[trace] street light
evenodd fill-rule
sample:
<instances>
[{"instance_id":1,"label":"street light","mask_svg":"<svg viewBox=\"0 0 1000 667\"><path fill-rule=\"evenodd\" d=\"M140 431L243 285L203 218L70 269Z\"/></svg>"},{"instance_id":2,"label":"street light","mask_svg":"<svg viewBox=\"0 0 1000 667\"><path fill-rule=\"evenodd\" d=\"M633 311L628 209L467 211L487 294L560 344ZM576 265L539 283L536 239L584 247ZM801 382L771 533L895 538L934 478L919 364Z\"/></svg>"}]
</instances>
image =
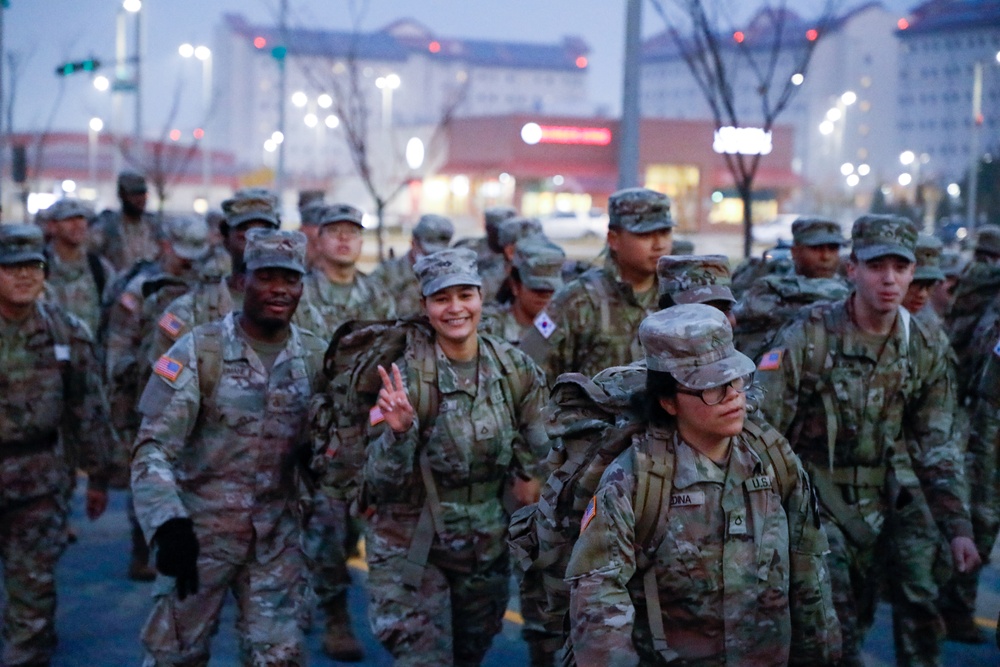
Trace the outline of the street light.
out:
<instances>
[{"instance_id":1,"label":"street light","mask_svg":"<svg viewBox=\"0 0 1000 667\"><path fill-rule=\"evenodd\" d=\"M391 125L392 103L392 94L395 89L398 89L401 83L400 77L394 73L376 78L376 86L382 90L382 113L383 129L388 129Z\"/></svg>"},{"instance_id":2,"label":"street light","mask_svg":"<svg viewBox=\"0 0 1000 667\"><path fill-rule=\"evenodd\" d=\"M96 176L97 170L96 166L97 158L98 141L99 133L104 129L104 123L102 119L97 117L92 117L87 125L89 129L88 136L88 179L92 187L96 190L98 185Z\"/></svg>"},{"instance_id":3,"label":"street light","mask_svg":"<svg viewBox=\"0 0 1000 667\"><path fill-rule=\"evenodd\" d=\"M211 49L203 45L195 46L189 43L183 43L178 50L180 55L186 59L195 58L202 62L202 106L203 124L207 124L212 109L212 54ZM199 140L201 141L203 189L207 198L210 187L211 181L210 153L206 136L203 132Z\"/></svg>"},{"instance_id":4,"label":"street light","mask_svg":"<svg viewBox=\"0 0 1000 667\"><path fill-rule=\"evenodd\" d=\"M142 3L141 0L124 0L122 6L125 10L131 13L136 13L140 11L142 7Z\"/></svg>"},{"instance_id":5,"label":"street light","mask_svg":"<svg viewBox=\"0 0 1000 667\"><path fill-rule=\"evenodd\" d=\"M899 159L901 164L905 166L909 166L913 163L915 159L915 155L913 151L908 150L901 153Z\"/></svg>"},{"instance_id":6,"label":"street light","mask_svg":"<svg viewBox=\"0 0 1000 667\"><path fill-rule=\"evenodd\" d=\"M95 89L101 92L107 91L110 86L110 82L108 78L102 75L98 75L93 80L93 85Z\"/></svg>"}]
</instances>

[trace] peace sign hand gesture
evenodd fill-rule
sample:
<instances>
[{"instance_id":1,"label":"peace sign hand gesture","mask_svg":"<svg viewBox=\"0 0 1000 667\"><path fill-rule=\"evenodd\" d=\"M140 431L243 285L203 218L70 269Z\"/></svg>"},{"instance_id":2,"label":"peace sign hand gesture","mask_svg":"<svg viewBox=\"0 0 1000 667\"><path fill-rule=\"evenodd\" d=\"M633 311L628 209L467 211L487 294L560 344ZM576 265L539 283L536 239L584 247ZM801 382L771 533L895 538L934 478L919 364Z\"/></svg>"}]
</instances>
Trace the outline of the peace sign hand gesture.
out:
<instances>
[{"instance_id":1,"label":"peace sign hand gesture","mask_svg":"<svg viewBox=\"0 0 1000 667\"><path fill-rule=\"evenodd\" d=\"M387 423L394 432L401 433L407 431L412 426L414 419L414 409L408 398L399 368L394 362L391 366L392 378L380 364L377 369L384 384L378 395L377 405Z\"/></svg>"}]
</instances>

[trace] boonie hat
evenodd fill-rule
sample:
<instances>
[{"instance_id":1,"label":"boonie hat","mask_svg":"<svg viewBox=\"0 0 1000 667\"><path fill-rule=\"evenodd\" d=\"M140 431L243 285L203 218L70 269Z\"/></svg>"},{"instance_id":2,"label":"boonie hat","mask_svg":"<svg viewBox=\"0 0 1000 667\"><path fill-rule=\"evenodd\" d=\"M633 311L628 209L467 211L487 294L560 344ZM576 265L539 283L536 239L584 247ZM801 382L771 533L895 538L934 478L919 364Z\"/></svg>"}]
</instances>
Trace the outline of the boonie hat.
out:
<instances>
[{"instance_id":1,"label":"boonie hat","mask_svg":"<svg viewBox=\"0 0 1000 667\"><path fill-rule=\"evenodd\" d=\"M451 286L460 285L468 285L481 287L482 282L477 269L477 257L476 252L468 248L448 248L420 257L414 264L414 271L420 283L421 294L426 297Z\"/></svg>"},{"instance_id":2,"label":"boonie hat","mask_svg":"<svg viewBox=\"0 0 1000 667\"><path fill-rule=\"evenodd\" d=\"M730 289L731 277L728 257L721 255L667 255L660 257L657 263L658 291L660 297L669 294L676 304L706 303L713 301L728 301L734 304L736 300Z\"/></svg>"},{"instance_id":3,"label":"boonie hat","mask_svg":"<svg viewBox=\"0 0 1000 667\"><path fill-rule=\"evenodd\" d=\"M671 203L667 195L645 188L628 188L613 193L608 199L609 227L622 229L632 233L646 233L675 227L671 214Z\"/></svg>"},{"instance_id":4,"label":"boonie hat","mask_svg":"<svg viewBox=\"0 0 1000 667\"><path fill-rule=\"evenodd\" d=\"M530 290L558 290L563 286L562 271L566 256L562 248L542 236L536 235L516 241L512 262L512 266L517 269L522 284Z\"/></svg>"},{"instance_id":5,"label":"boonie hat","mask_svg":"<svg viewBox=\"0 0 1000 667\"><path fill-rule=\"evenodd\" d=\"M30 262L47 262L44 252L44 240L41 228L33 224L0 224L0 265L12 265Z\"/></svg>"},{"instance_id":6,"label":"boonie hat","mask_svg":"<svg viewBox=\"0 0 1000 667\"><path fill-rule=\"evenodd\" d=\"M918 234L915 224L908 219L900 216L886 215L863 215L856 220L852 229L852 249L858 260L867 261L889 255L901 256L911 262L915 261L914 251Z\"/></svg>"},{"instance_id":7,"label":"boonie hat","mask_svg":"<svg viewBox=\"0 0 1000 667\"><path fill-rule=\"evenodd\" d=\"M172 216L167 218L162 226L163 233L169 241L174 252L181 258L191 260L199 260L204 258L210 251L208 223L201 217L193 215L189 216Z\"/></svg>"},{"instance_id":8,"label":"boonie hat","mask_svg":"<svg viewBox=\"0 0 1000 667\"><path fill-rule=\"evenodd\" d=\"M915 281L925 281L929 280L938 281L945 279L945 275L941 268L942 242L934 236L923 234L919 234L916 246L914 251L916 262L913 279Z\"/></svg>"},{"instance_id":9,"label":"boonie hat","mask_svg":"<svg viewBox=\"0 0 1000 667\"><path fill-rule=\"evenodd\" d=\"M324 207L321 212L317 215L317 223L320 227L338 222L349 222L363 228L363 212L359 209L347 204L332 204Z\"/></svg>"},{"instance_id":10,"label":"boonie hat","mask_svg":"<svg viewBox=\"0 0 1000 667\"><path fill-rule=\"evenodd\" d=\"M454 231L454 227L450 220L443 216L432 214L426 214L421 216L413 230L412 234L419 242L425 253L430 254L447 248L451 241Z\"/></svg>"},{"instance_id":11,"label":"boonie hat","mask_svg":"<svg viewBox=\"0 0 1000 667\"><path fill-rule=\"evenodd\" d=\"M45 219L52 221L60 221L78 217L90 218L93 214L93 209L77 199L63 198L50 205L44 212Z\"/></svg>"},{"instance_id":12,"label":"boonie hat","mask_svg":"<svg viewBox=\"0 0 1000 667\"><path fill-rule=\"evenodd\" d=\"M263 221L276 229L280 224L278 213L278 197L272 192L263 188L246 188L237 191L234 196L222 202L222 207L228 227L235 228L252 221Z\"/></svg>"},{"instance_id":13,"label":"boonie hat","mask_svg":"<svg viewBox=\"0 0 1000 667\"><path fill-rule=\"evenodd\" d=\"M248 232L245 254L245 260L247 271L252 271L264 268L283 268L305 274L305 261L307 240L305 235L299 231L295 231L261 228L254 228Z\"/></svg>"},{"instance_id":14,"label":"boonie hat","mask_svg":"<svg viewBox=\"0 0 1000 667\"><path fill-rule=\"evenodd\" d=\"M693 389L705 389L725 384L737 378L754 372L756 368L752 360L735 349L731 326L725 314L716 308L702 304L683 304L659 311L646 317L640 325L638 334L645 353L646 366L650 370L670 373L680 384Z\"/></svg>"},{"instance_id":15,"label":"boonie hat","mask_svg":"<svg viewBox=\"0 0 1000 667\"><path fill-rule=\"evenodd\" d=\"M540 222L537 218L519 217L513 217L503 221L499 226L498 241L501 246L505 247L516 244L519 240L530 236L543 234L543 230Z\"/></svg>"},{"instance_id":16,"label":"boonie hat","mask_svg":"<svg viewBox=\"0 0 1000 667\"><path fill-rule=\"evenodd\" d=\"M802 217L795 220L792 225L793 246L814 246L835 244L844 245L846 241L842 234L840 225L835 221L822 218Z\"/></svg>"}]
</instances>

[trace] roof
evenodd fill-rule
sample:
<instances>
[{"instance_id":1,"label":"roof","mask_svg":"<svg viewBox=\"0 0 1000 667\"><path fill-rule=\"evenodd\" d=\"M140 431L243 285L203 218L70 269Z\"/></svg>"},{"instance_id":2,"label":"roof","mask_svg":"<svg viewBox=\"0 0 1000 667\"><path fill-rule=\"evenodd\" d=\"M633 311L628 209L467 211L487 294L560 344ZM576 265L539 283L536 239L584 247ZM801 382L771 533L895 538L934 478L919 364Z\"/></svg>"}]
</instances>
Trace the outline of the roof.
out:
<instances>
[{"instance_id":1,"label":"roof","mask_svg":"<svg viewBox=\"0 0 1000 667\"><path fill-rule=\"evenodd\" d=\"M912 9L908 27L904 30L897 31L897 35L901 37L921 34L993 27L1000 25L1000 3L995 0L929 0Z\"/></svg>"},{"instance_id":2,"label":"roof","mask_svg":"<svg viewBox=\"0 0 1000 667\"><path fill-rule=\"evenodd\" d=\"M473 65L514 68L578 70L577 58L590 52L589 46L579 37L564 37L561 42L553 44L483 40L437 37L431 30L411 19L399 19L374 32L358 33L343 31L287 28L287 54L294 56L346 57L353 52L357 58L365 60L404 61L416 54ZM226 14L223 18L224 23L231 32L250 40L262 36L270 47L281 43L280 29L276 26L250 25L242 15Z\"/></svg>"}]
</instances>

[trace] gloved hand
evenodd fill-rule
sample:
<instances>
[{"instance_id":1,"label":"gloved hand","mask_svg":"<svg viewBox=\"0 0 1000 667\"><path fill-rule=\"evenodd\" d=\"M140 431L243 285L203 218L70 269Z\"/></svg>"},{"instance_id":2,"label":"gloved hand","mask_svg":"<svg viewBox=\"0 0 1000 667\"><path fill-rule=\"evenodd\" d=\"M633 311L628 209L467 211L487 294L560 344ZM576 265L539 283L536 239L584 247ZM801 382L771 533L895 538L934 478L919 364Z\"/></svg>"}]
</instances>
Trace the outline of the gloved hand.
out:
<instances>
[{"instance_id":1,"label":"gloved hand","mask_svg":"<svg viewBox=\"0 0 1000 667\"><path fill-rule=\"evenodd\" d=\"M192 520L185 518L174 518L167 521L158 528L153 539L156 549L156 569L164 575L176 578L176 587L179 599L183 600L189 594L198 593L199 581L197 566L197 559L200 549L198 540L193 530Z\"/></svg>"}]
</instances>

